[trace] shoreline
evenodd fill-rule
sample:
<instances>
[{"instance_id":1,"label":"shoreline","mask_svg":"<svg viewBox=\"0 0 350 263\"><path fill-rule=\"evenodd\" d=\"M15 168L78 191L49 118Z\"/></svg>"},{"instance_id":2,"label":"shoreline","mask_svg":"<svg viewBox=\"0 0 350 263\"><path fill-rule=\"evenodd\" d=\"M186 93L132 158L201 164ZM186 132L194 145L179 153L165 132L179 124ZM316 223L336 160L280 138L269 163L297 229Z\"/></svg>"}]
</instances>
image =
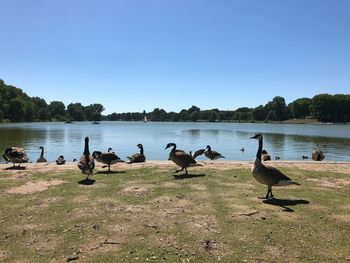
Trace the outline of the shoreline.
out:
<instances>
[{"instance_id":1,"label":"shoreline","mask_svg":"<svg viewBox=\"0 0 350 263\"><path fill-rule=\"evenodd\" d=\"M317 162L313 161L295 160L297 161L287 160L274 160L264 162L265 165L270 165L282 170L284 169L282 168L327 172L350 174L350 162L326 161ZM11 169L13 163L4 164L0 164L0 171L3 173L17 174L18 173L37 173L35 172L43 173L47 172L56 173L62 173L72 171L80 171L77 167L77 162L68 162L63 165L58 165L53 162L49 163L29 163L21 164L21 166L26 168L15 169ZM227 161L217 160L215 161L198 161L202 166L191 168L190 166L189 171L193 169L200 170L211 169L227 170L236 169L250 169L253 161ZM178 168L172 161L164 160L151 160L143 163L135 163L131 164L125 163L118 163L111 166L111 170L123 170L147 168L166 169ZM102 168L103 164L95 161L96 166L94 172L107 170L106 168Z\"/></svg>"}]
</instances>

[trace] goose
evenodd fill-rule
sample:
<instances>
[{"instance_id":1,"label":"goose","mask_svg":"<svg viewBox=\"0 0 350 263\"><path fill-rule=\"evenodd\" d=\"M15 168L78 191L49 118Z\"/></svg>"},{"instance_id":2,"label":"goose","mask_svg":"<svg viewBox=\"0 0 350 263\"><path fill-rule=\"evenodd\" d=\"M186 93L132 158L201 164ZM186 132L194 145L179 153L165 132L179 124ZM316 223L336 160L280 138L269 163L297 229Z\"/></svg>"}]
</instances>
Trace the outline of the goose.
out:
<instances>
[{"instance_id":1,"label":"goose","mask_svg":"<svg viewBox=\"0 0 350 263\"><path fill-rule=\"evenodd\" d=\"M57 166L58 165L62 165L65 164L66 161L65 160L63 155L60 155L56 161Z\"/></svg>"},{"instance_id":2,"label":"goose","mask_svg":"<svg viewBox=\"0 0 350 263\"><path fill-rule=\"evenodd\" d=\"M146 160L144 153L143 145L142 144L138 144L137 146L140 150L139 153L136 153L131 156L126 157L129 159L129 164L134 163L141 162L145 162Z\"/></svg>"},{"instance_id":3,"label":"goose","mask_svg":"<svg viewBox=\"0 0 350 263\"><path fill-rule=\"evenodd\" d=\"M108 152L103 153L100 151L94 151L92 155L95 160L97 161L107 165L108 167L108 172L110 172L110 166L113 164L120 162L125 162L119 158L113 151L112 153L112 148L110 148L109 147Z\"/></svg>"},{"instance_id":4,"label":"goose","mask_svg":"<svg viewBox=\"0 0 350 263\"><path fill-rule=\"evenodd\" d=\"M303 161L304 159L308 159L310 157L303 155L302 156Z\"/></svg>"},{"instance_id":5,"label":"goose","mask_svg":"<svg viewBox=\"0 0 350 263\"><path fill-rule=\"evenodd\" d=\"M253 177L260 183L267 185L268 189L265 199L273 198L272 190L272 186L281 186L293 184L296 185L301 185L293 181L279 170L273 167L262 164L261 160L261 156L263 144L263 134L257 134L250 138L254 139L258 139L259 143L258 149L251 169Z\"/></svg>"},{"instance_id":6,"label":"goose","mask_svg":"<svg viewBox=\"0 0 350 263\"><path fill-rule=\"evenodd\" d=\"M313 149L312 155L312 159L315 161L321 161L325 158L323 152L317 147L314 151Z\"/></svg>"},{"instance_id":7,"label":"goose","mask_svg":"<svg viewBox=\"0 0 350 263\"><path fill-rule=\"evenodd\" d=\"M211 146L209 145L207 145L205 151L204 150L204 155L208 158L212 160L215 160L221 158L225 158L225 156L223 156L219 153L217 151L213 151L211 150Z\"/></svg>"},{"instance_id":8,"label":"goose","mask_svg":"<svg viewBox=\"0 0 350 263\"><path fill-rule=\"evenodd\" d=\"M15 164L18 163L18 168L21 165L19 164L28 162L29 160L23 148L19 147L8 147L7 149L6 147L4 154L3 153L3 157L7 162L11 162L13 163L13 167L15 167Z\"/></svg>"},{"instance_id":9,"label":"goose","mask_svg":"<svg viewBox=\"0 0 350 263\"><path fill-rule=\"evenodd\" d=\"M84 150L83 154L80 159L77 166L81 170L83 174L87 174L87 178L85 179L89 179L89 177L92 173L93 175L93 169L95 168L95 164L94 159L90 154L89 147L89 139L87 136L85 139L85 143Z\"/></svg>"},{"instance_id":10,"label":"goose","mask_svg":"<svg viewBox=\"0 0 350 263\"><path fill-rule=\"evenodd\" d=\"M44 148L45 147L41 146L38 148L41 149L41 153L39 158L37 159L37 163L40 163L47 162L47 160L48 159L44 158Z\"/></svg>"},{"instance_id":11,"label":"goose","mask_svg":"<svg viewBox=\"0 0 350 263\"><path fill-rule=\"evenodd\" d=\"M261 155L263 161L267 161L271 160L271 156L268 154L266 150L262 150Z\"/></svg>"},{"instance_id":12,"label":"goose","mask_svg":"<svg viewBox=\"0 0 350 263\"><path fill-rule=\"evenodd\" d=\"M166 149L173 147L170 151L168 160L170 160L174 162L176 164L182 168L174 172L176 173L185 169L186 176L188 174L187 169L189 167L197 166L201 166L201 165L197 163L193 157L189 154L181 150L177 150L176 148L176 144L174 143L168 143L165 148Z\"/></svg>"}]
</instances>

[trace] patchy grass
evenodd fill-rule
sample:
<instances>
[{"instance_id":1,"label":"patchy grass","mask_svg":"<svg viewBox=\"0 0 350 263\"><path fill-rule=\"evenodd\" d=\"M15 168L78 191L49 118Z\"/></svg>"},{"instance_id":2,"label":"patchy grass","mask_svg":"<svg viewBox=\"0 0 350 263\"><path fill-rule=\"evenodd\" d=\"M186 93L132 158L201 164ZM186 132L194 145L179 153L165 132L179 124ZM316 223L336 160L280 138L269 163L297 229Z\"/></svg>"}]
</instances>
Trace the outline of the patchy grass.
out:
<instances>
[{"instance_id":1,"label":"patchy grass","mask_svg":"<svg viewBox=\"0 0 350 263\"><path fill-rule=\"evenodd\" d=\"M267 201L258 200L257 195L266 195L266 188L255 181L248 169L232 169L220 170L209 168L190 169L190 176L173 176L174 168L147 168L129 169L109 174L99 173L94 175L91 181L82 180L83 176L79 171L34 173L27 170L14 173L1 172L0 177L0 224L0 262L7 262L112 262L267 262L348 262L350 258L349 246L350 236L349 175L337 173L308 171L289 168L281 169L303 186L293 186L273 189L276 199ZM28 191L27 186L45 185L38 191Z\"/></svg>"}]
</instances>

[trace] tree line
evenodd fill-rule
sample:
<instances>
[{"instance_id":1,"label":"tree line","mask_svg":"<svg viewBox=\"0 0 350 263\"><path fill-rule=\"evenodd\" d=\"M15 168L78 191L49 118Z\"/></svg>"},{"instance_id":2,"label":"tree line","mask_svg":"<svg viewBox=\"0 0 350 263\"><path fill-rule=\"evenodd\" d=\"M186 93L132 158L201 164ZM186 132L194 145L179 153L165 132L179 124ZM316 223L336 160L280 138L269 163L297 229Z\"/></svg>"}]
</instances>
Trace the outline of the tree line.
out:
<instances>
[{"instance_id":1,"label":"tree line","mask_svg":"<svg viewBox=\"0 0 350 263\"><path fill-rule=\"evenodd\" d=\"M275 121L283 121L293 119L315 119L322 122L350 122L350 94L338 94L334 95L326 94L321 94L317 95L312 98L300 98L295 100L287 105L284 98L280 96L275 97L264 105L260 105L254 108L242 107L235 110L229 110L223 111L218 109L202 110L198 106L193 106L188 109L183 109L179 112L168 112L163 109L156 108L151 112L138 112L114 113L103 116L102 113L104 109L103 105L97 103L85 106L80 103L71 103L66 106L62 101L52 101L48 105L44 99L37 97L30 97L20 89L10 85L6 85L0 78L0 121L22 122L45 121L64 121L68 120L77 121L98 121L102 120L115 121L143 121L145 116L152 121L200 121L217 122L224 121L247 122L258 121L262 122Z\"/></svg>"},{"instance_id":2,"label":"tree line","mask_svg":"<svg viewBox=\"0 0 350 263\"><path fill-rule=\"evenodd\" d=\"M6 85L3 80L0 79L0 121L21 122L50 121L98 121L102 119L102 111L104 111L104 107L99 103L84 106L80 103L71 103L66 106L62 101L53 101L48 104L44 99L37 97L30 97L20 89L10 85Z\"/></svg>"},{"instance_id":3,"label":"tree line","mask_svg":"<svg viewBox=\"0 0 350 263\"><path fill-rule=\"evenodd\" d=\"M188 109L184 109L179 112L167 112L163 109L156 108L151 112L147 113L143 112L113 113L104 117L105 120L118 121L139 121L143 120L145 113L148 120L157 121L194 121L192 122L200 121L219 122L224 121L247 122L258 121L262 122L275 121L283 121L293 119L307 119L305 118L315 119L321 122L350 122L350 95L346 94L338 94L334 95L324 94L320 94L310 98L299 98L287 105L284 98L280 96L276 96L270 101L264 105L260 105L254 108L243 107L230 111L224 111L216 109L202 110L198 106L193 106Z\"/></svg>"}]
</instances>

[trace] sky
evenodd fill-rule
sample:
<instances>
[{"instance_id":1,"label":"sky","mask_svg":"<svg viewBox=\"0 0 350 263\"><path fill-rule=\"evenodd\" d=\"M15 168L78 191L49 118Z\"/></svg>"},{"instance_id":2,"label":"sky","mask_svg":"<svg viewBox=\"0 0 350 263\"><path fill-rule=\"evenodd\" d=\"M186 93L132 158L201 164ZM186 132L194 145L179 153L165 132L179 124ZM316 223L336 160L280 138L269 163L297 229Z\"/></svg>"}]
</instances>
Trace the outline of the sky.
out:
<instances>
[{"instance_id":1,"label":"sky","mask_svg":"<svg viewBox=\"0 0 350 263\"><path fill-rule=\"evenodd\" d=\"M66 104L80 102L84 105L100 103L107 109L102 113L151 111L155 108L178 112L194 105L202 109L234 110L240 107L254 107L265 104L276 96L284 97L287 104L298 98L314 96L321 93L350 94L350 0L344 0L141 0L101 0L97 1L83 0L0 0L1 19L0 26L0 78L7 84L20 88L30 96L40 96L48 102L59 100Z\"/></svg>"}]
</instances>

